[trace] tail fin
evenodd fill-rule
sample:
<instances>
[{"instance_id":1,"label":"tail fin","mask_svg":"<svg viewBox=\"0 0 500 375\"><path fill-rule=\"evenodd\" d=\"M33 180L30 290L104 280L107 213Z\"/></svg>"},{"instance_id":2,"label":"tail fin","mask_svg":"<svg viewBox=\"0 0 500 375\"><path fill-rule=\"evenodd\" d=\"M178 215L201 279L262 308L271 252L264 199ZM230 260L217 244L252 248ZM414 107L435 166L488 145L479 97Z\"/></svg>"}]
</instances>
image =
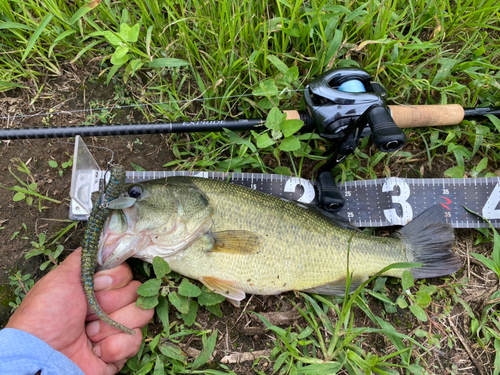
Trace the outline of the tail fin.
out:
<instances>
[{"instance_id":1,"label":"tail fin","mask_svg":"<svg viewBox=\"0 0 500 375\"><path fill-rule=\"evenodd\" d=\"M462 267L462 263L459 257L453 252L454 242L455 241L454 230L452 226L444 222L444 212L441 206L435 205L425 211L396 233L407 246L408 260L412 262L423 263L423 267L410 269L412 274L415 278L426 278L442 276L451 274L457 271Z\"/></svg>"}]
</instances>

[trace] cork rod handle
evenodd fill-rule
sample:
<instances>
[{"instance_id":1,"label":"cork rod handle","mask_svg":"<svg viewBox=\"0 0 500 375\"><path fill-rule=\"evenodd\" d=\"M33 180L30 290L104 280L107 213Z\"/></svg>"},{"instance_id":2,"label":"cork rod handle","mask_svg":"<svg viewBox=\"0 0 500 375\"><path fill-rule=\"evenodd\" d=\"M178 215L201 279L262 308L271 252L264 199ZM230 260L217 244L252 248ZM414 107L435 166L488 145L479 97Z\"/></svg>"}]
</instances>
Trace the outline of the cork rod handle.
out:
<instances>
[{"instance_id":1,"label":"cork rod handle","mask_svg":"<svg viewBox=\"0 0 500 375\"><path fill-rule=\"evenodd\" d=\"M289 120L300 120L300 115L298 111L294 110L284 110L283 113L286 114L286 119Z\"/></svg>"},{"instance_id":2,"label":"cork rod handle","mask_svg":"<svg viewBox=\"0 0 500 375\"><path fill-rule=\"evenodd\" d=\"M401 105L397 106L393 105L388 106L394 121L399 128L424 127L455 125L460 123L464 118L464 109L459 104L452 104L450 105Z\"/></svg>"},{"instance_id":3,"label":"cork rod handle","mask_svg":"<svg viewBox=\"0 0 500 375\"><path fill-rule=\"evenodd\" d=\"M453 104L449 105L388 105L391 115L394 121L399 128L426 127L455 125L460 123L464 118L464 111L463 107L457 104ZM288 120L295 119L300 119L299 111L294 110L285 111Z\"/></svg>"}]
</instances>

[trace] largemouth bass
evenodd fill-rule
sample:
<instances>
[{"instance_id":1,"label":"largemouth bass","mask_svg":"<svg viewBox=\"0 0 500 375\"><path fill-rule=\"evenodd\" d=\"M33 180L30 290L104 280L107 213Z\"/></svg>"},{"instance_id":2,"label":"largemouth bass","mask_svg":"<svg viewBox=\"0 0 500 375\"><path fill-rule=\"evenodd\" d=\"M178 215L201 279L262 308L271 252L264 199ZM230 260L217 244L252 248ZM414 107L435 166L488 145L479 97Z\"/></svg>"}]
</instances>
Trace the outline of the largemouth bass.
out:
<instances>
[{"instance_id":1,"label":"largemouth bass","mask_svg":"<svg viewBox=\"0 0 500 375\"><path fill-rule=\"evenodd\" d=\"M370 236L316 208L298 203L287 201L239 186L211 179L183 177L170 178L128 185L126 189L128 196L121 204L121 209L114 210L106 224L100 243L99 262L103 268L112 268L132 256L151 262L155 256L164 257L171 269L187 277L198 280L211 290L224 296L237 305L247 293L269 295L294 290L333 295L345 294L348 258L349 272L353 273L352 290L388 265L398 262L410 262L423 263L423 267L410 269L415 279L447 275L460 269L462 264L458 256L452 252L454 244L454 232L450 225L436 222L436 218L444 217L438 206L431 208L389 237ZM403 269L391 269L385 275L401 277Z\"/></svg>"}]
</instances>

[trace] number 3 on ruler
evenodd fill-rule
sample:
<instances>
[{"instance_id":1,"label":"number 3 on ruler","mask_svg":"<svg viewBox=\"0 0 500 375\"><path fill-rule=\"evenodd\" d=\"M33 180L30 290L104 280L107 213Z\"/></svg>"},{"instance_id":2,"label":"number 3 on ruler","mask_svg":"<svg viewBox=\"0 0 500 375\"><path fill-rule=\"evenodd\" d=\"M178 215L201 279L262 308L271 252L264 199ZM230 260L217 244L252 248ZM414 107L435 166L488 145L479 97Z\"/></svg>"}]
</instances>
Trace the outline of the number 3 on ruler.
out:
<instances>
[{"instance_id":1,"label":"number 3 on ruler","mask_svg":"<svg viewBox=\"0 0 500 375\"><path fill-rule=\"evenodd\" d=\"M397 215L396 209L394 208L384 210L384 214L387 220L391 223L395 225L406 225L413 217L413 211L411 205L407 201L410 195L410 188L408 184L403 180L395 177L391 177L386 180L382 187L382 192L389 192L393 191L396 186L400 188L400 195L391 195L392 203L401 205L402 216Z\"/></svg>"}]
</instances>

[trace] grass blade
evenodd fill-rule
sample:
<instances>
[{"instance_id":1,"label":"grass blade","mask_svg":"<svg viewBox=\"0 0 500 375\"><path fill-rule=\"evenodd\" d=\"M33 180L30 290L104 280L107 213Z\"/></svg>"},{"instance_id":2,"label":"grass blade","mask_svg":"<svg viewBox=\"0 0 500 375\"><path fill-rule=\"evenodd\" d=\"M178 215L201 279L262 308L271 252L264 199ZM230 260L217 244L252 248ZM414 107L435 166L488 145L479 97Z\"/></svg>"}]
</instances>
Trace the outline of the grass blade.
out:
<instances>
[{"instance_id":1,"label":"grass blade","mask_svg":"<svg viewBox=\"0 0 500 375\"><path fill-rule=\"evenodd\" d=\"M49 23L52 20L53 16L51 13L47 13L44 17L32 36L29 41L25 51L22 57L21 62L23 62L29 53L32 49L39 37L45 28Z\"/></svg>"}]
</instances>

